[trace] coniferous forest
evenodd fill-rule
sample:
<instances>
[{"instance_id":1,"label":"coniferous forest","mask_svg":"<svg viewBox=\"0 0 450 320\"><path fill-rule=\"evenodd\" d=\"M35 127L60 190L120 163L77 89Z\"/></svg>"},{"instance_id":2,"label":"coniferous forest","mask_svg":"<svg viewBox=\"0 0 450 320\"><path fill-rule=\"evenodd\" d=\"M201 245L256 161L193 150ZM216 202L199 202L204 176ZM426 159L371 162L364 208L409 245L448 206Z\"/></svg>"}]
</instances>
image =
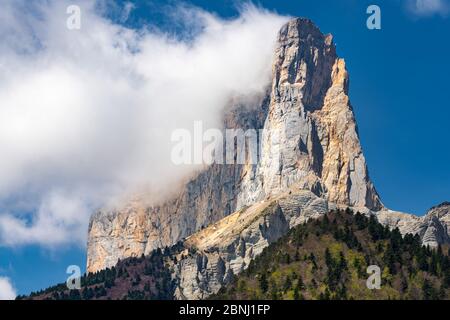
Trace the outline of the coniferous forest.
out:
<instances>
[{"instance_id":1,"label":"coniferous forest","mask_svg":"<svg viewBox=\"0 0 450 320\"><path fill-rule=\"evenodd\" d=\"M374 216L367 217L363 214L340 210L331 212L319 219L309 221L290 230L288 234L268 246L240 275L234 275L232 281L209 299L264 299L323 300L336 299L340 300L355 299L416 299L437 300L450 298L450 249L446 247L431 248L422 246L419 235L406 234L403 238L398 229L390 230L377 222ZM81 280L81 290L68 290L65 283L34 293L29 296L20 296L16 299L86 300L101 299L158 300L173 300L177 279L173 279L171 269L179 254L185 252L182 241L169 248L154 250L149 256L135 257L119 261L116 266L83 276ZM377 266L379 270L380 287L369 289L366 281L372 274L367 272L368 266Z\"/></svg>"}]
</instances>

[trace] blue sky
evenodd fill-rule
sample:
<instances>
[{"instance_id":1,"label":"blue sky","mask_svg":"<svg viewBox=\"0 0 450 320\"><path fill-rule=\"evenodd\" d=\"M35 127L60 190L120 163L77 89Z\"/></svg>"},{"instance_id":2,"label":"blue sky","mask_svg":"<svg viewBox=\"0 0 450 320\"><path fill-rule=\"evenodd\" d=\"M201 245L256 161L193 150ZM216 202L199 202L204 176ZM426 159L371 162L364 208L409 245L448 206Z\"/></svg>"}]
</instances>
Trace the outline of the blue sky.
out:
<instances>
[{"instance_id":1,"label":"blue sky","mask_svg":"<svg viewBox=\"0 0 450 320\"><path fill-rule=\"evenodd\" d=\"M254 3L283 15L306 17L312 19L324 33L332 33L337 46L338 55L345 58L350 75L350 97L358 123L360 137L369 168L369 173L385 205L392 209L421 215L432 206L449 199L450 195L450 153L449 146L450 128L448 124L450 101L449 75L450 71L450 44L448 40L450 29L450 15L440 12L420 15L411 11L408 6L412 1L393 0L383 1L346 0L335 1L331 0L311 1L304 0L288 1L271 1L267 0ZM194 0L189 3L225 17L233 17L237 15L236 7L242 2L236 1L224 1ZM153 1L145 6L145 1L136 1L136 6L141 9L129 18L128 24L141 26L142 20L159 21L160 3L167 4L163 1ZM370 30L366 28L366 9L372 3L381 7L382 30Z\"/></svg>"},{"instance_id":2,"label":"blue sky","mask_svg":"<svg viewBox=\"0 0 450 320\"><path fill-rule=\"evenodd\" d=\"M449 64L450 50L449 34L450 30L450 16L439 12L420 15L407 9L407 0L372 1L356 0L325 1L284 0L280 1L258 1L258 5L283 15L307 17L313 20L324 33L333 33L339 56L345 58L350 75L350 97L358 123L360 137L372 179L385 205L392 209L421 215L431 206L450 199L450 171L448 167L450 160L450 111ZM9 277L20 295L65 280L65 268L72 263L84 267L86 260L84 247L72 245L56 249L44 249L36 244L13 248L0 246L0 276ZM167 3L162 1L134 1L135 7L125 24L136 28L148 23L158 25L164 30L175 30L161 12L167 13ZM238 1L198 0L187 2L223 17L236 17ZM371 4L377 4L381 7L382 30L367 30L366 25L366 7ZM117 12L112 17L118 18Z\"/></svg>"}]
</instances>

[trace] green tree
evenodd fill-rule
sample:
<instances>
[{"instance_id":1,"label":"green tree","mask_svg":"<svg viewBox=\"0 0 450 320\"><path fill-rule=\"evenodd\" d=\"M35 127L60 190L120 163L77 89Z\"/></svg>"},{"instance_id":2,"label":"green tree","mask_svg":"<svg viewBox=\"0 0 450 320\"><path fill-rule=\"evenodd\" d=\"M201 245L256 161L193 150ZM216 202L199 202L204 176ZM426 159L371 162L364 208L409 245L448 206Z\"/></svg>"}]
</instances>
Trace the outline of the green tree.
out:
<instances>
[{"instance_id":1,"label":"green tree","mask_svg":"<svg viewBox=\"0 0 450 320\"><path fill-rule=\"evenodd\" d=\"M437 299L437 295L435 290L433 286L429 280L427 279L425 279L423 283L422 288L423 299L426 300L433 300Z\"/></svg>"},{"instance_id":2,"label":"green tree","mask_svg":"<svg viewBox=\"0 0 450 320\"><path fill-rule=\"evenodd\" d=\"M262 292L265 293L267 292L269 286L266 274L264 273L260 275L259 282L259 286Z\"/></svg>"}]
</instances>

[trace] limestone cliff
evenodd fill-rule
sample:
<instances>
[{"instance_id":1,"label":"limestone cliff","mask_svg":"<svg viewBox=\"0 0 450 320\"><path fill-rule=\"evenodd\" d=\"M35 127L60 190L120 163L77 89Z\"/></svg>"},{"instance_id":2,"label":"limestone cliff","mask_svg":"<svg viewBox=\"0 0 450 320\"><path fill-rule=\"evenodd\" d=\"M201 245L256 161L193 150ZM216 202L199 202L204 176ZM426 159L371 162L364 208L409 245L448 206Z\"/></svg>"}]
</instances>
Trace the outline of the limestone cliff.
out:
<instances>
[{"instance_id":1,"label":"limestone cliff","mask_svg":"<svg viewBox=\"0 0 450 320\"><path fill-rule=\"evenodd\" d=\"M391 229L398 228L402 234L410 233L415 234L419 234L422 240L422 245L433 247L437 247L439 244L450 243L450 237L448 233L450 229L450 203L446 202L432 208L423 216L419 217L414 215L387 210L383 210L377 213L378 220L383 224L388 225Z\"/></svg>"},{"instance_id":2,"label":"limestone cliff","mask_svg":"<svg viewBox=\"0 0 450 320\"><path fill-rule=\"evenodd\" d=\"M427 244L446 240L442 227L442 217L430 218L424 231L422 218L391 212L385 209L370 179L359 139L354 115L348 96L349 79L344 60L337 57L332 35L323 35L311 21L306 19L293 19L280 30L276 44L272 70L272 82L259 108L235 107L224 114L224 128L264 129L260 158L257 164L214 164L189 181L179 193L164 203L148 206L139 201L133 201L115 210L101 210L92 216L89 228L87 270L94 271L114 265L118 259L145 254L158 247L169 246L220 220L230 222L230 229L240 225L235 215L222 219L233 213L283 194L291 188L308 191L308 196L321 204L318 213L329 205L350 206L372 212L379 211L380 220L392 227L399 227L402 231L411 230L425 236ZM227 276L221 273L242 267L242 261L248 262L252 255L247 244L234 243L244 253L238 258L240 266L235 268L232 257L228 267L218 260L215 265L221 277ZM273 223L279 232L283 232L294 223L286 217ZM201 297L203 293L192 292L187 294L190 278L185 271L181 280L188 286L179 295ZM253 243L252 252L258 251L260 244ZM297 206L303 210L302 199L298 198ZM195 262L185 268L196 268ZM209 261L220 258L211 255Z\"/></svg>"},{"instance_id":3,"label":"limestone cliff","mask_svg":"<svg viewBox=\"0 0 450 320\"><path fill-rule=\"evenodd\" d=\"M274 196L244 208L230 215L187 238L184 242L185 253L179 256L177 262L173 266L173 275L176 284L175 299L205 299L210 295L218 292L220 288L229 284L233 274L237 275L247 268L252 260L261 253L268 246L286 234L290 229L311 219L316 219L339 206L323 199L308 191L298 189L294 187ZM444 203L430 209L426 215L422 217L386 210L376 212L365 210L366 215L376 215L380 222L393 228L399 228L402 234L411 233L420 235L423 245L434 247L440 244L450 242L447 231L450 215L450 203Z\"/></svg>"},{"instance_id":4,"label":"limestone cliff","mask_svg":"<svg viewBox=\"0 0 450 320\"><path fill-rule=\"evenodd\" d=\"M255 171L245 176L238 204L246 204L249 198L253 201L261 199L261 195L273 194L284 190L292 185L309 190L333 202L358 207L365 207L375 210L383 208L380 200L370 180L358 136L355 119L348 97L348 76L344 60L337 57L335 47L331 35L324 35L310 20L296 19L287 23L280 31L273 64L272 83L268 113L264 124L267 134L263 139L262 156L258 167L248 169Z\"/></svg>"},{"instance_id":5,"label":"limestone cliff","mask_svg":"<svg viewBox=\"0 0 450 320\"><path fill-rule=\"evenodd\" d=\"M317 218L329 211L328 202L309 191L294 188L271 198L258 202L251 206L242 209L188 238L184 243L185 249L195 249L195 253L182 255L174 267L177 286L175 293L176 299L203 299L218 291L223 285L228 284L233 274L238 274L249 266L250 261L260 254L266 247L286 234L289 229L312 218Z\"/></svg>"}]
</instances>

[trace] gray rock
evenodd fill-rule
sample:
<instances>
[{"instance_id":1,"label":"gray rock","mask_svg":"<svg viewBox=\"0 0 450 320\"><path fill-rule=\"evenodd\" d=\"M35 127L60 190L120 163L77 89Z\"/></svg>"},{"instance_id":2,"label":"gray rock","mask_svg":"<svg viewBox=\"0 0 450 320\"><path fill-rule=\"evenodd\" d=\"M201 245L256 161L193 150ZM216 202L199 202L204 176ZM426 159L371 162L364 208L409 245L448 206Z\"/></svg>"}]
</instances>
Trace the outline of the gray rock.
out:
<instances>
[{"instance_id":1,"label":"gray rock","mask_svg":"<svg viewBox=\"0 0 450 320\"><path fill-rule=\"evenodd\" d=\"M290 193L280 194L272 199L260 202L231 215L188 238L185 243L185 248L196 248L196 254L186 255L174 265L174 277L178 283L175 295L176 299L203 299L217 292L221 287L229 283L232 274L238 274L247 268L251 260L261 253L269 244L274 242L287 233L289 229L312 218L317 218L328 211L327 202L319 198L310 191L296 190Z\"/></svg>"},{"instance_id":2,"label":"gray rock","mask_svg":"<svg viewBox=\"0 0 450 320\"><path fill-rule=\"evenodd\" d=\"M162 203L147 204L145 197L125 204L115 210L101 210L92 216L89 228L87 255L87 270L92 272L114 265L118 259L146 254L159 247L169 246L232 214L283 193L291 188L302 189L314 194L315 198L305 197L299 193L278 202L278 214L264 222L262 229L248 229L226 249L241 252L235 256L221 257L225 264L225 269L219 268L211 275L208 268L199 268L198 260L184 261L186 269L198 270L196 277L210 281L206 289L192 288L191 292L180 291L180 295L200 297L204 292L211 292L233 272L238 272L268 243L291 227L307 219L317 217L324 213L325 208L353 207L362 212L375 213L380 221L392 228L398 227L403 234L416 233L424 238L424 243L432 245L448 240L445 231L450 225L448 206L435 207L423 218L388 210L384 207L370 179L359 139L354 115L348 96L349 79L344 60L337 57L331 34L325 35L308 19L293 19L280 30L274 56L271 85L259 108L234 107L224 115L224 128L265 129L266 134L262 138L261 158L258 164L230 165L214 164L193 178L169 199ZM195 279L184 272L180 281L187 284ZM213 260L222 263L216 256L207 256L210 266ZM267 228L267 235L262 233Z\"/></svg>"},{"instance_id":3,"label":"gray rock","mask_svg":"<svg viewBox=\"0 0 450 320\"><path fill-rule=\"evenodd\" d=\"M417 234L421 237L423 245L432 247L436 247L440 244L450 243L450 239L448 232L450 225L450 203L445 202L430 209L426 215L420 217L410 214L409 214L387 210L383 210L376 213L379 221L392 229L397 228L404 235L408 233Z\"/></svg>"}]
</instances>

